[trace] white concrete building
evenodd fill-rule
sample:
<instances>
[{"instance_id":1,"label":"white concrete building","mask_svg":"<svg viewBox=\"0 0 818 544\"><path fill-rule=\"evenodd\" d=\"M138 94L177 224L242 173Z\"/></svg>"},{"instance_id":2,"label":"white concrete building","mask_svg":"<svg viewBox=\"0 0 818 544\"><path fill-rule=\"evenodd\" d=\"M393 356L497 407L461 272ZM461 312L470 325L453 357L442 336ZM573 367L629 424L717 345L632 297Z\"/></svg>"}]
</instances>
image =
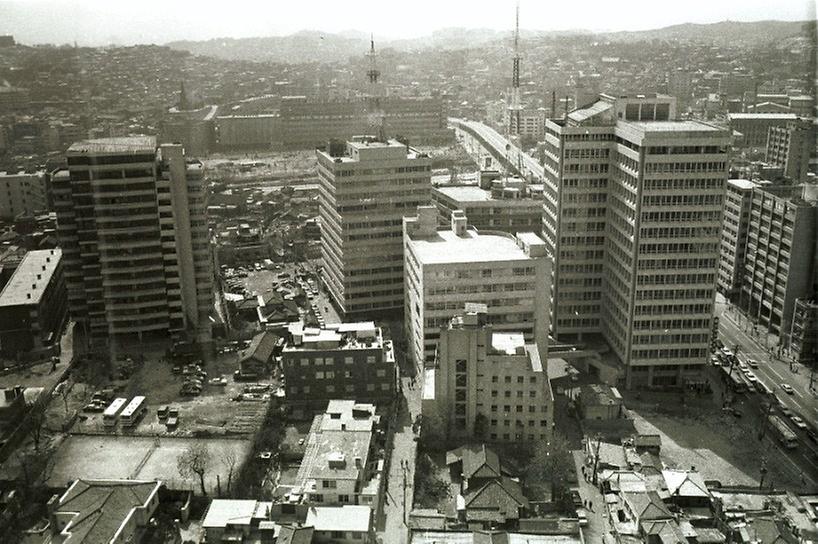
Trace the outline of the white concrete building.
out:
<instances>
[{"instance_id":1,"label":"white concrete building","mask_svg":"<svg viewBox=\"0 0 818 544\"><path fill-rule=\"evenodd\" d=\"M373 313L401 309L403 302L403 257L401 236L402 218L409 211L430 201L431 185L431 158L395 140L380 142L366 137L347 142L345 149L332 146L327 151L317 150L322 236L323 279L332 298L343 314L369 315Z\"/></svg>"},{"instance_id":2,"label":"white concrete building","mask_svg":"<svg viewBox=\"0 0 818 544\"><path fill-rule=\"evenodd\" d=\"M44 172L29 173L22 172L16 173L0 172L0 218L11 219L21 214L29 215L47 209L47 199L46 176Z\"/></svg>"},{"instance_id":3,"label":"white concrete building","mask_svg":"<svg viewBox=\"0 0 818 544\"><path fill-rule=\"evenodd\" d=\"M550 276L552 259L546 251L544 242L534 233L511 234L488 231L479 232L467 227L465 214L455 211L451 217L451 227L438 229L436 208L432 206L418 207L418 216L404 218L404 245L406 276L405 321L409 354L416 365L433 364L440 331L463 307L467 301L488 305L487 321L498 331L522 332L528 341L536 341L542 351L546 348L549 325Z\"/></svg>"}]
</instances>

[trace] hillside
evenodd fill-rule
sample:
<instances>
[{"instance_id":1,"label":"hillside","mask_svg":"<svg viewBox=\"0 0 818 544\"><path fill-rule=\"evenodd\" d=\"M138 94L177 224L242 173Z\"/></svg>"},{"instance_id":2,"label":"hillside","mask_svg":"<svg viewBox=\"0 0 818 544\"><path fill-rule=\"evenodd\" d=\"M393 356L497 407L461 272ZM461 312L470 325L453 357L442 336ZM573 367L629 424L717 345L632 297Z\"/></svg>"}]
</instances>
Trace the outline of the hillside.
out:
<instances>
[{"instance_id":1,"label":"hillside","mask_svg":"<svg viewBox=\"0 0 818 544\"><path fill-rule=\"evenodd\" d=\"M753 47L795 36L815 37L816 21L761 21L751 22L723 21L718 23L706 24L686 23L652 30L629 32L617 32L604 34L604 36L614 41L620 41L673 40L711 44L717 46Z\"/></svg>"}]
</instances>

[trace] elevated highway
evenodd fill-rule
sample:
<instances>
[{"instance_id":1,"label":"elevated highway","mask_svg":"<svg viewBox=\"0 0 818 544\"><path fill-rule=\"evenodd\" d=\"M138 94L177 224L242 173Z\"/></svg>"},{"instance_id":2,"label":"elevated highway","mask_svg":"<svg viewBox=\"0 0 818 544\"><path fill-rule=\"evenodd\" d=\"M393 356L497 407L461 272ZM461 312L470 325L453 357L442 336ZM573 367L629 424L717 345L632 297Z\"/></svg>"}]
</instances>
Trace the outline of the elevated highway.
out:
<instances>
[{"instance_id":1,"label":"elevated highway","mask_svg":"<svg viewBox=\"0 0 818 544\"><path fill-rule=\"evenodd\" d=\"M525 153L521 149L491 127L479 122L455 118L449 118L448 123L456 132L459 139L468 141L470 145L466 146L468 151L474 152L474 144L479 145L485 153L510 173L526 178L533 182L541 182L544 178L543 168L536 159ZM478 159L482 167L487 167L483 160Z\"/></svg>"}]
</instances>

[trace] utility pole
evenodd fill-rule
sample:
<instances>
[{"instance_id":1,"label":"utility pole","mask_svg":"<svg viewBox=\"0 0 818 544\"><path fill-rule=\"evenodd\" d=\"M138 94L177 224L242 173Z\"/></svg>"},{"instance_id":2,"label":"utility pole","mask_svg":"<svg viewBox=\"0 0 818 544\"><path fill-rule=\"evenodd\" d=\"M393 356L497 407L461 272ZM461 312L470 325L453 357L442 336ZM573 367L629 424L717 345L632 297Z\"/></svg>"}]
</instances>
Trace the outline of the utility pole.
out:
<instances>
[{"instance_id":1,"label":"utility pole","mask_svg":"<svg viewBox=\"0 0 818 544\"><path fill-rule=\"evenodd\" d=\"M594 456L594 461L592 477L593 484L597 486L597 471L599 459L599 452L601 445L601 435L597 433L596 438L596 448Z\"/></svg>"}]
</instances>

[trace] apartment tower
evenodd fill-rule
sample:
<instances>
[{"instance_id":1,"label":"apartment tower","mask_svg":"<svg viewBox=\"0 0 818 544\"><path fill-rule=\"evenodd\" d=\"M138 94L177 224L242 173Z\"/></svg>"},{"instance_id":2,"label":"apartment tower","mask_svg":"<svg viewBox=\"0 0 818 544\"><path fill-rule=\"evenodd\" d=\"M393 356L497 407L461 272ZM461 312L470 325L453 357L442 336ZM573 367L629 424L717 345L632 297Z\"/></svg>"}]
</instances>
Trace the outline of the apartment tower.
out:
<instances>
[{"instance_id":1,"label":"apartment tower","mask_svg":"<svg viewBox=\"0 0 818 544\"><path fill-rule=\"evenodd\" d=\"M727 174L727 151L730 133L724 129L696 121L675 121L675 98L661 95L611 96L602 94L597 102L569 113L564 120L548 120L543 156L545 174L543 237L555 259L552 331L559 339L581 340L583 334L600 333L621 365L621 380L627 386L679 386L698 379L707 359L718 268L722 210Z\"/></svg>"},{"instance_id":2,"label":"apartment tower","mask_svg":"<svg viewBox=\"0 0 818 544\"><path fill-rule=\"evenodd\" d=\"M53 188L60 243L62 247L70 314L83 328L91 343L118 345L168 338L186 338L207 341L210 337L209 315L213 300L211 260L208 237L204 183L201 162L186 160L181 144L157 145L154 137L141 136L90 140L74 143L67 151L68 175L54 180Z\"/></svg>"}]
</instances>

